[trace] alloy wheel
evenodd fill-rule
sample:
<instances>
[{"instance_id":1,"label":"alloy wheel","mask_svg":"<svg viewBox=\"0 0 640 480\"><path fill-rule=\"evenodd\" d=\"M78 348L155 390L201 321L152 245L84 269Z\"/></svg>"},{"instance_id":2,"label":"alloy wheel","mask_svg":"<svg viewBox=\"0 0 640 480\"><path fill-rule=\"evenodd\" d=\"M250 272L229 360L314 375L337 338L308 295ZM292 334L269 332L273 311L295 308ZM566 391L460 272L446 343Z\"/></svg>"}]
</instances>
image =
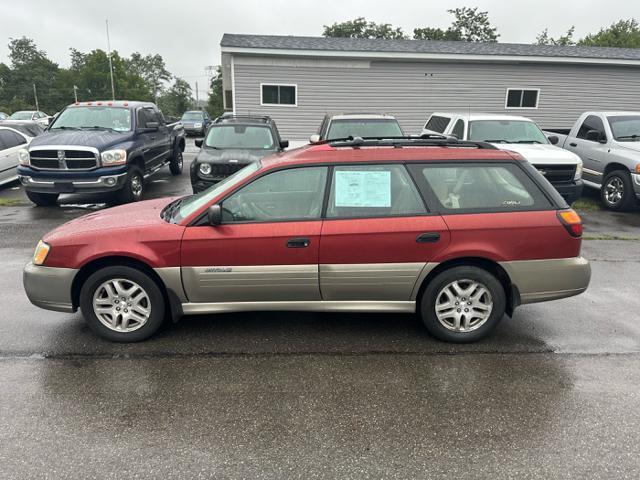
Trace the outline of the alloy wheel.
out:
<instances>
[{"instance_id":1,"label":"alloy wheel","mask_svg":"<svg viewBox=\"0 0 640 480\"><path fill-rule=\"evenodd\" d=\"M488 288L483 284L474 280L464 279L449 283L441 289L436 298L435 310L436 316L441 325L449 330L462 333L470 332L479 328L487 322L493 309L493 302Z\"/></svg>"},{"instance_id":2,"label":"alloy wheel","mask_svg":"<svg viewBox=\"0 0 640 480\"><path fill-rule=\"evenodd\" d=\"M624 184L622 180L618 177L614 175L607 183L604 188L604 196L607 202L611 205L615 205L619 203L622 199L624 195Z\"/></svg>"},{"instance_id":3,"label":"alloy wheel","mask_svg":"<svg viewBox=\"0 0 640 480\"><path fill-rule=\"evenodd\" d=\"M96 316L103 325L114 331L127 333L137 330L145 325L151 316L151 302L148 294L140 285L133 281L121 278L106 280L96 290L93 297L93 309Z\"/></svg>"}]
</instances>

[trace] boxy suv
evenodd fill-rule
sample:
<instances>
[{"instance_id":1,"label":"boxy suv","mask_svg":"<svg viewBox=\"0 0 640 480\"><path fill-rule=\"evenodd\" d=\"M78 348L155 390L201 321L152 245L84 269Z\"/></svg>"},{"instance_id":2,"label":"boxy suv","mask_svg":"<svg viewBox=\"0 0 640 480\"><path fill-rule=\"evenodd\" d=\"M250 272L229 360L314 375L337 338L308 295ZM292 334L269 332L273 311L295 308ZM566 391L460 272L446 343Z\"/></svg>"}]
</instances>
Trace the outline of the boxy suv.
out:
<instances>
[{"instance_id":1,"label":"boxy suv","mask_svg":"<svg viewBox=\"0 0 640 480\"><path fill-rule=\"evenodd\" d=\"M70 313L80 308L91 329L111 341L139 341L151 336L167 317L178 319L181 315L246 311L394 312L419 313L428 330L439 339L455 342L471 342L487 336L506 313L512 315L517 305L574 296L586 290L590 279L590 264L580 256L582 226L580 219L536 169L513 152L501 151L482 143L454 142L440 137L431 139L355 140L313 145L256 161L201 194L176 199L160 199L94 213L70 222L44 236L24 272L24 285L29 299L38 307Z\"/></svg>"}]
</instances>

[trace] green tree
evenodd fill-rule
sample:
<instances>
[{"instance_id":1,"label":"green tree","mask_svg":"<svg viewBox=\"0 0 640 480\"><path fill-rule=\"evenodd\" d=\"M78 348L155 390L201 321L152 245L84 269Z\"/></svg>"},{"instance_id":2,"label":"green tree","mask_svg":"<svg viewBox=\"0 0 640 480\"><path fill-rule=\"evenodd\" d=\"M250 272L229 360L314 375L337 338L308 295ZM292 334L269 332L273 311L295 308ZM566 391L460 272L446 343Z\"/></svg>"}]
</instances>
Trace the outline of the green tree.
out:
<instances>
[{"instance_id":1,"label":"green tree","mask_svg":"<svg viewBox=\"0 0 640 480\"><path fill-rule=\"evenodd\" d=\"M450 10L447 12L454 15L455 19L450 27L452 30L460 33L461 40L469 42L497 42L499 35L497 32L497 28L492 26L488 17L488 12L484 11L478 11L477 7L473 8L463 7Z\"/></svg>"},{"instance_id":2,"label":"green tree","mask_svg":"<svg viewBox=\"0 0 640 480\"><path fill-rule=\"evenodd\" d=\"M541 45L557 45L568 46L575 45L575 41L573 39L574 32L575 30L575 26L573 26L568 29L566 33L557 38L551 37L548 32L548 28L545 28L536 38L536 44Z\"/></svg>"},{"instance_id":3,"label":"green tree","mask_svg":"<svg viewBox=\"0 0 640 480\"><path fill-rule=\"evenodd\" d=\"M222 80L222 70L221 66L218 66L215 74L211 81L208 100L206 109L212 118L216 118L221 115L224 111L223 83Z\"/></svg>"},{"instance_id":4,"label":"green tree","mask_svg":"<svg viewBox=\"0 0 640 480\"><path fill-rule=\"evenodd\" d=\"M183 113L191 108L194 102L192 94L192 89L189 83L182 79L176 77L173 85L159 96L158 101L158 105L160 109L165 115L176 116L180 117Z\"/></svg>"},{"instance_id":5,"label":"green tree","mask_svg":"<svg viewBox=\"0 0 640 480\"><path fill-rule=\"evenodd\" d=\"M579 41L577 45L590 46L611 47L634 48L640 48L640 28L637 20L633 19L621 20L605 28L600 29L597 33L588 35Z\"/></svg>"},{"instance_id":6,"label":"green tree","mask_svg":"<svg viewBox=\"0 0 640 480\"><path fill-rule=\"evenodd\" d=\"M144 79L150 88L154 99L157 99L162 90L165 83L170 81L172 77L171 73L167 69L163 58L160 54L142 56L139 52L134 52L129 59L124 61L128 68Z\"/></svg>"},{"instance_id":7,"label":"green tree","mask_svg":"<svg viewBox=\"0 0 640 480\"><path fill-rule=\"evenodd\" d=\"M459 31L453 30L450 26L448 29L444 30L440 28L425 27L423 28L416 28L412 31L414 32L413 39L427 40L450 41L458 41L462 40L461 34Z\"/></svg>"},{"instance_id":8,"label":"green tree","mask_svg":"<svg viewBox=\"0 0 640 480\"><path fill-rule=\"evenodd\" d=\"M407 38L400 27L394 27L390 24L379 24L365 20L362 16L355 19L330 25L324 25L323 36L328 37L369 38L367 39L402 39Z\"/></svg>"}]
</instances>

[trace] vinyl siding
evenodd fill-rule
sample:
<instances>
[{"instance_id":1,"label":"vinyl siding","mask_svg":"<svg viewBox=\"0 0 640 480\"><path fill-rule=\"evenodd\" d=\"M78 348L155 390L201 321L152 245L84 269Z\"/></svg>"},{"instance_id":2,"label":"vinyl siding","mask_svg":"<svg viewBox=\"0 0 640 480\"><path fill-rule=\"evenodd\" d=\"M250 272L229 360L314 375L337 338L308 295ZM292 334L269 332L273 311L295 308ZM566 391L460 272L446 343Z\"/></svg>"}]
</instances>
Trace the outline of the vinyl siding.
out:
<instances>
[{"instance_id":1,"label":"vinyl siding","mask_svg":"<svg viewBox=\"0 0 640 480\"><path fill-rule=\"evenodd\" d=\"M361 61L328 62L324 60L305 59L279 62L275 60L257 57L241 57L236 55L235 62L236 114L269 114L275 119L283 137L295 141L305 140L316 131L325 113L357 112L381 112L396 115L406 133L419 133L429 114L435 111L494 113L521 115L534 119L544 128L570 127L580 114L587 110L640 110L640 68L632 67L545 64L513 64L425 62ZM298 84L298 106L260 106L260 83ZM540 88L538 109L505 109L506 88Z\"/></svg>"}]
</instances>

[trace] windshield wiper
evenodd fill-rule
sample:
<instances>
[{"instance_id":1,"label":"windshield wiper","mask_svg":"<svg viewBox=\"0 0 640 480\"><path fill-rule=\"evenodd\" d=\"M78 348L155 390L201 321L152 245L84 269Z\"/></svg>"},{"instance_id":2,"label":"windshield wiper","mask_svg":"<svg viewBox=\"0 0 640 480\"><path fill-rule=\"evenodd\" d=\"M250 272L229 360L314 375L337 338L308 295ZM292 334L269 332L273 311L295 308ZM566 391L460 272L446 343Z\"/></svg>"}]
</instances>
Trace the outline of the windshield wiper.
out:
<instances>
[{"instance_id":1,"label":"windshield wiper","mask_svg":"<svg viewBox=\"0 0 640 480\"><path fill-rule=\"evenodd\" d=\"M506 140L502 139L496 139L494 140L483 140L484 142L491 143L511 143Z\"/></svg>"},{"instance_id":2,"label":"windshield wiper","mask_svg":"<svg viewBox=\"0 0 640 480\"><path fill-rule=\"evenodd\" d=\"M65 126L61 126L55 127L55 126L50 129L54 130L52 129L72 130L80 130L80 128L79 127Z\"/></svg>"},{"instance_id":3,"label":"windshield wiper","mask_svg":"<svg viewBox=\"0 0 640 480\"><path fill-rule=\"evenodd\" d=\"M616 140L627 139L631 139L635 140L636 139L640 139L640 134L633 134L631 135L625 135L616 137L615 136Z\"/></svg>"},{"instance_id":4,"label":"windshield wiper","mask_svg":"<svg viewBox=\"0 0 640 480\"><path fill-rule=\"evenodd\" d=\"M542 144L542 142L535 140L521 140L512 143L527 144Z\"/></svg>"},{"instance_id":5,"label":"windshield wiper","mask_svg":"<svg viewBox=\"0 0 640 480\"><path fill-rule=\"evenodd\" d=\"M172 220L173 216L180 206L182 202L186 197L181 197L171 202L166 206L164 208L161 212L161 218L166 221L170 222Z\"/></svg>"},{"instance_id":6,"label":"windshield wiper","mask_svg":"<svg viewBox=\"0 0 640 480\"><path fill-rule=\"evenodd\" d=\"M81 129L92 130L101 130L118 131L110 127L100 126L82 126Z\"/></svg>"}]
</instances>

